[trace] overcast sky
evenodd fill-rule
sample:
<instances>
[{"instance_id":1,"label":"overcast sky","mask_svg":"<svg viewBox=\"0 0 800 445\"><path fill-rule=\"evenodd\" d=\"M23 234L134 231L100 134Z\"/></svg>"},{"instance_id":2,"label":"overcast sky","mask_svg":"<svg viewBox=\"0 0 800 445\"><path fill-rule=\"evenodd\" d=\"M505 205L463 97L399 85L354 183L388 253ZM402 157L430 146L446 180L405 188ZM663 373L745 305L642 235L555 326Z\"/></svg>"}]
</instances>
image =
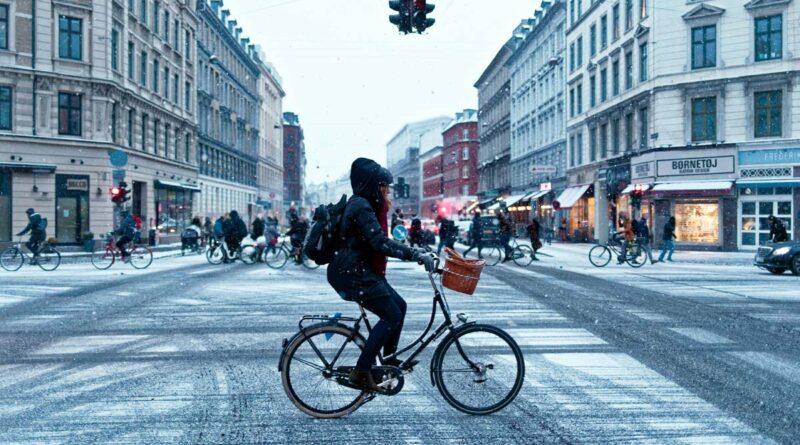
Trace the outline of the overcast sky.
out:
<instances>
[{"instance_id":1,"label":"overcast sky","mask_svg":"<svg viewBox=\"0 0 800 445\"><path fill-rule=\"evenodd\" d=\"M521 19L531 16L541 0L504 0L500 2L487 2L480 0L432 0L437 9L430 15L437 23L424 35L400 35L388 19L391 12L385 0L226 0L224 5L244 29L244 34L263 47L267 58L278 68L287 96L284 100L284 111L296 112L305 131L308 165L307 181L319 182L337 177L346 172L355 156L369 156L385 164L385 144L405 123L441 115L452 115L465 108L477 108L477 90L472 86Z\"/></svg>"}]
</instances>

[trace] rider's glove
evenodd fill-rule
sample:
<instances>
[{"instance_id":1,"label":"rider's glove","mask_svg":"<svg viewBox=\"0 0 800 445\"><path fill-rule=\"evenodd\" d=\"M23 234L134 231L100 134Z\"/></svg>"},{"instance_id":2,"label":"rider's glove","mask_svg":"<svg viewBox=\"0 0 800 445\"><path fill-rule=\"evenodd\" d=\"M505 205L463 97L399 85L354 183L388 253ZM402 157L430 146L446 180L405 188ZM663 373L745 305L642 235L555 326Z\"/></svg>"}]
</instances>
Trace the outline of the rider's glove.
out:
<instances>
[{"instance_id":1,"label":"rider's glove","mask_svg":"<svg viewBox=\"0 0 800 445\"><path fill-rule=\"evenodd\" d=\"M435 260L433 254L421 249L415 249L412 259L420 264L424 265L426 272L433 272L435 269Z\"/></svg>"}]
</instances>

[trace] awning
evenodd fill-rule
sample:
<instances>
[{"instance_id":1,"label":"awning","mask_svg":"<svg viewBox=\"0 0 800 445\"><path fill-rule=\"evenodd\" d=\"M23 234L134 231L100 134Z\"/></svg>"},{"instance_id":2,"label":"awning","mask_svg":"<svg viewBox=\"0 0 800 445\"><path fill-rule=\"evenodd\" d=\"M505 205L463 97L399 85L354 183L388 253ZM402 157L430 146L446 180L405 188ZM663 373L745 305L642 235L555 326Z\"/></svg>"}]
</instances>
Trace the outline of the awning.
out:
<instances>
[{"instance_id":1,"label":"awning","mask_svg":"<svg viewBox=\"0 0 800 445\"><path fill-rule=\"evenodd\" d=\"M54 173L56 169L56 165L52 164L31 163L15 162L0 162L0 169L8 169L18 171L23 171L35 173Z\"/></svg>"},{"instance_id":2,"label":"awning","mask_svg":"<svg viewBox=\"0 0 800 445\"><path fill-rule=\"evenodd\" d=\"M480 203L476 201L471 204L466 208L465 212L468 213L472 212Z\"/></svg>"},{"instance_id":3,"label":"awning","mask_svg":"<svg viewBox=\"0 0 800 445\"><path fill-rule=\"evenodd\" d=\"M700 191L723 190L730 190L733 186L733 182L729 181L714 181L704 182L668 182L656 184L653 188L653 192L684 191Z\"/></svg>"},{"instance_id":4,"label":"awning","mask_svg":"<svg viewBox=\"0 0 800 445\"><path fill-rule=\"evenodd\" d=\"M620 194L624 195L626 194L630 194L633 190L634 192L636 185L640 186L642 191L649 191L652 186L652 184L629 184Z\"/></svg>"},{"instance_id":5,"label":"awning","mask_svg":"<svg viewBox=\"0 0 800 445\"><path fill-rule=\"evenodd\" d=\"M589 189L590 184L585 185L570 187L566 189L561 193L557 199L559 203L561 208L569 208L573 206L577 200L581 198L584 194Z\"/></svg>"},{"instance_id":6,"label":"awning","mask_svg":"<svg viewBox=\"0 0 800 445\"><path fill-rule=\"evenodd\" d=\"M185 184L175 181L164 180L156 179L155 182L156 187L190 191L196 192L200 192L202 190L197 186L193 185Z\"/></svg>"},{"instance_id":7,"label":"awning","mask_svg":"<svg viewBox=\"0 0 800 445\"><path fill-rule=\"evenodd\" d=\"M549 190L539 190L527 194L520 200L523 201L534 200L539 198L549 193L551 191Z\"/></svg>"},{"instance_id":8,"label":"awning","mask_svg":"<svg viewBox=\"0 0 800 445\"><path fill-rule=\"evenodd\" d=\"M740 179L736 181L737 188L760 188L783 187L800 187L800 178L791 178L779 179Z\"/></svg>"},{"instance_id":9,"label":"awning","mask_svg":"<svg viewBox=\"0 0 800 445\"><path fill-rule=\"evenodd\" d=\"M507 197L503 199L504 204L505 203L506 207L509 207L514 205L518 202L524 198L525 194L520 194L516 195L512 195Z\"/></svg>"}]
</instances>

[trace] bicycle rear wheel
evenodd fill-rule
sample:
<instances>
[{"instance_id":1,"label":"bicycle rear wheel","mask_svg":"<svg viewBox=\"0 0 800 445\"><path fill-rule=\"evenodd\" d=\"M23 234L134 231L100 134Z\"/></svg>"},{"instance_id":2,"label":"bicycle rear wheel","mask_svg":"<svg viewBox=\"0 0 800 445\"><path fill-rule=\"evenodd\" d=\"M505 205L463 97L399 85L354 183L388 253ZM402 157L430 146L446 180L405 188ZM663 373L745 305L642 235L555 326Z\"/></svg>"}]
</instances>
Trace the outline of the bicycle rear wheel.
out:
<instances>
[{"instance_id":1,"label":"bicycle rear wheel","mask_svg":"<svg viewBox=\"0 0 800 445\"><path fill-rule=\"evenodd\" d=\"M515 247L512 253L512 258L515 264L521 267L525 267L531 264L533 260L533 249L525 245L521 245L516 247Z\"/></svg>"},{"instance_id":2,"label":"bicycle rear wheel","mask_svg":"<svg viewBox=\"0 0 800 445\"><path fill-rule=\"evenodd\" d=\"M596 267L604 267L609 264L613 256L611 250L607 246L603 245L596 245L590 250L588 255L591 263L593 265Z\"/></svg>"},{"instance_id":3,"label":"bicycle rear wheel","mask_svg":"<svg viewBox=\"0 0 800 445\"><path fill-rule=\"evenodd\" d=\"M636 268L640 268L647 262L647 257L644 249L637 245L630 249L629 250L626 259L626 261L631 267Z\"/></svg>"},{"instance_id":4,"label":"bicycle rear wheel","mask_svg":"<svg viewBox=\"0 0 800 445\"><path fill-rule=\"evenodd\" d=\"M265 263L271 268L275 269L279 269L283 268L286 264L288 260L288 253L283 248L275 247L265 249L264 256Z\"/></svg>"},{"instance_id":5,"label":"bicycle rear wheel","mask_svg":"<svg viewBox=\"0 0 800 445\"><path fill-rule=\"evenodd\" d=\"M308 415L319 418L334 418L346 415L354 411L365 401L366 393L339 384L336 378L345 376L348 372L347 368L354 366L365 344L364 338L357 334L352 341L348 340L353 334L349 328L339 325L324 324L308 327L290 343L286 346L280 364L282 385L287 396L296 407Z\"/></svg>"},{"instance_id":6,"label":"bicycle rear wheel","mask_svg":"<svg viewBox=\"0 0 800 445\"><path fill-rule=\"evenodd\" d=\"M24 262L25 258L23 254L19 249L15 247L11 247L3 251L0 255L0 267L8 271L15 271L19 270L22 266Z\"/></svg>"},{"instance_id":7,"label":"bicycle rear wheel","mask_svg":"<svg viewBox=\"0 0 800 445\"><path fill-rule=\"evenodd\" d=\"M92 253L91 262L94 267L100 270L105 270L109 268L114 264L115 260L115 255L114 250L109 248L105 248L102 250L96 250Z\"/></svg>"},{"instance_id":8,"label":"bicycle rear wheel","mask_svg":"<svg viewBox=\"0 0 800 445\"><path fill-rule=\"evenodd\" d=\"M250 265L254 264L257 259L258 251L256 247L251 245L246 245L248 246L244 246L240 249L239 256L244 263Z\"/></svg>"},{"instance_id":9,"label":"bicycle rear wheel","mask_svg":"<svg viewBox=\"0 0 800 445\"><path fill-rule=\"evenodd\" d=\"M37 260L37 263L40 268L45 271L52 271L59 267L61 259L61 255L52 245L47 245L40 250Z\"/></svg>"},{"instance_id":10,"label":"bicycle rear wheel","mask_svg":"<svg viewBox=\"0 0 800 445\"><path fill-rule=\"evenodd\" d=\"M130 262L133 267L137 269L144 269L150 266L153 260L153 256L152 252L149 248L142 246L137 246L130 252Z\"/></svg>"},{"instance_id":11,"label":"bicycle rear wheel","mask_svg":"<svg viewBox=\"0 0 800 445\"><path fill-rule=\"evenodd\" d=\"M486 261L486 265L490 266L494 266L498 264L502 258L502 252L500 248L495 246L495 247L484 248L483 252L489 252L483 255L483 259Z\"/></svg>"},{"instance_id":12,"label":"bicycle rear wheel","mask_svg":"<svg viewBox=\"0 0 800 445\"><path fill-rule=\"evenodd\" d=\"M432 370L435 384L446 401L460 411L475 415L485 415L499 411L512 402L519 393L524 379L525 365L521 350L513 338L501 329L487 325L470 325L456 331L454 335L448 336L434 354Z\"/></svg>"}]
</instances>

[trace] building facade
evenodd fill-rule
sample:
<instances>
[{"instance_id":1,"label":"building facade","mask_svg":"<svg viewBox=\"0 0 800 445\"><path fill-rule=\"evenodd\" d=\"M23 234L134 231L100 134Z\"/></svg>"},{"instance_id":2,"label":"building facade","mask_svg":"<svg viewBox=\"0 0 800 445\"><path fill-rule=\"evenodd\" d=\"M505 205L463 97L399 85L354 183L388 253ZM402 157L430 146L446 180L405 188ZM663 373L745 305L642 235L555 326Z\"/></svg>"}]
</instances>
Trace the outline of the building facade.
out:
<instances>
[{"instance_id":1,"label":"building facade","mask_svg":"<svg viewBox=\"0 0 800 445\"><path fill-rule=\"evenodd\" d=\"M407 124L390 139L386 146L387 160L387 167L392 174L396 185L402 182L409 185L409 198L396 198L393 205L397 208L401 208L406 216L421 215L422 175L422 167L420 163L420 156L424 156L429 150L443 146L442 133L452 120L450 117L443 116Z\"/></svg>"},{"instance_id":2,"label":"building facade","mask_svg":"<svg viewBox=\"0 0 800 445\"><path fill-rule=\"evenodd\" d=\"M420 160L422 170L421 179L422 183L421 210L421 215L426 218L435 219L439 210L438 206L444 200L444 194L442 168L442 147L438 147L428 151Z\"/></svg>"},{"instance_id":3,"label":"building facade","mask_svg":"<svg viewBox=\"0 0 800 445\"><path fill-rule=\"evenodd\" d=\"M532 217L538 217L543 225L554 226L557 214L552 209L552 199L566 188L566 139L565 135L566 115L566 9L564 1L557 0L550 2L544 2L524 28L519 26L513 35L521 37L512 39L513 51L507 63L510 79L511 100L510 123L511 141L510 160L512 196L522 196L517 202L510 204L514 217L520 222L528 221Z\"/></svg>"},{"instance_id":4,"label":"building facade","mask_svg":"<svg viewBox=\"0 0 800 445\"><path fill-rule=\"evenodd\" d=\"M304 137L303 130L300 124L299 118L295 113L287 112L283 112L283 154L284 164L283 187L283 201L284 209L288 211L292 207L296 208L303 207L304 197L304 188L306 161Z\"/></svg>"},{"instance_id":5,"label":"building facade","mask_svg":"<svg viewBox=\"0 0 800 445\"><path fill-rule=\"evenodd\" d=\"M717 250L753 249L767 240L766 216L773 214L785 220L793 237L797 237L797 160L794 154L800 140L797 85L800 80L797 33L792 30L800 15L797 1L773 0L689 2L681 7L657 8L648 1L594 2L583 1L582 10L570 8L567 44L569 49L569 180L576 187L566 199L575 198L572 216L588 226L595 238L602 240L614 226L620 209L648 219L658 239L666 218L676 217L678 247ZM631 206L629 195L633 182L646 191L641 206ZM671 42L656 46L653 42Z\"/></svg>"},{"instance_id":6,"label":"building facade","mask_svg":"<svg viewBox=\"0 0 800 445\"><path fill-rule=\"evenodd\" d=\"M466 109L457 113L454 120L443 132L444 147L442 151L443 197L441 205L443 213L448 215L459 212L477 199L478 183L477 159L479 146L479 139L477 110L471 109Z\"/></svg>"},{"instance_id":7,"label":"building facade","mask_svg":"<svg viewBox=\"0 0 800 445\"><path fill-rule=\"evenodd\" d=\"M259 52L259 68L260 72L259 87L260 104L259 113L260 128L259 139L258 178L258 193L256 203L269 213L279 215L283 213L283 114L282 103L285 93L281 84L281 79L274 66L265 60L263 52Z\"/></svg>"},{"instance_id":8,"label":"building facade","mask_svg":"<svg viewBox=\"0 0 800 445\"><path fill-rule=\"evenodd\" d=\"M244 217L251 218L263 209L255 203L258 195L258 170L260 131L259 127L260 103L259 91L260 77L257 52L250 40L242 35L243 30L227 9L223 9L223 0L197 0L198 25L197 44L198 51L197 70L199 81L196 100L198 105L198 137L197 158L199 165L201 196L199 213L213 218L235 209Z\"/></svg>"},{"instance_id":9,"label":"building facade","mask_svg":"<svg viewBox=\"0 0 800 445\"><path fill-rule=\"evenodd\" d=\"M478 184L477 195L480 200L489 200L509 192L511 188L510 160L510 77L506 64L512 52L513 38L502 46L488 66L474 85L478 92L479 144L477 165L478 171ZM521 24L527 24L526 20Z\"/></svg>"},{"instance_id":10,"label":"building facade","mask_svg":"<svg viewBox=\"0 0 800 445\"><path fill-rule=\"evenodd\" d=\"M78 244L86 232L101 234L114 229L114 208L110 200L110 188L124 178L132 189L132 200L125 205L145 222L145 229L156 228L165 236L174 236L187 224L195 210L199 188L195 153L196 137L195 77L197 18L194 4L176 1L50 1L24 2L0 0L0 195L0 242L8 241L26 225L25 208L32 207L49 220L48 235L56 237L61 244Z\"/></svg>"}]
</instances>

